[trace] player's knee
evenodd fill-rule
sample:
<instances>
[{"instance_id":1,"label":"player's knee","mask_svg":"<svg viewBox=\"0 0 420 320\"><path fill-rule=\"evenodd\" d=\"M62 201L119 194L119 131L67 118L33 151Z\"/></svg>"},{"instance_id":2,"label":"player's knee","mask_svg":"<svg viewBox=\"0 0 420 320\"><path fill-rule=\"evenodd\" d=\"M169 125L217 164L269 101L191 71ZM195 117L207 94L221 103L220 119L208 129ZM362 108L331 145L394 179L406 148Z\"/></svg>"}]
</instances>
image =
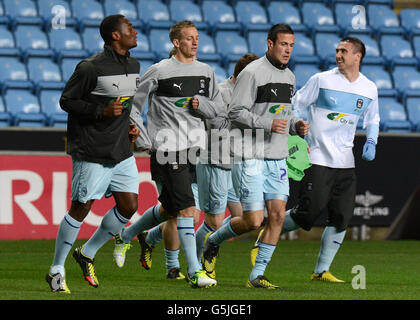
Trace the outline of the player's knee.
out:
<instances>
[{"instance_id":1,"label":"player's knee","mask_svg":"<svg viewBox=\"0 0 420 320\"><path fill-rule=\"evenodd\" d=\"M131 218L132 215L136 212L138 208L138 204L137 201L127 201L125 202L121 204L121 203L117 206L118 212L122 215L127 218Z\"/></svg>"},{"instance_id":2,"label":"player's knee","mask_svg":"<svg viewBox=\"0 0 420 320\"><path fill-rule=\"evenodd\" d=\"M270 222L274 223L275 225L279 225L283 224L286 214L284 210L279 210L281 209L270 212L269 217Z\"/></svg>"}]
</instances>

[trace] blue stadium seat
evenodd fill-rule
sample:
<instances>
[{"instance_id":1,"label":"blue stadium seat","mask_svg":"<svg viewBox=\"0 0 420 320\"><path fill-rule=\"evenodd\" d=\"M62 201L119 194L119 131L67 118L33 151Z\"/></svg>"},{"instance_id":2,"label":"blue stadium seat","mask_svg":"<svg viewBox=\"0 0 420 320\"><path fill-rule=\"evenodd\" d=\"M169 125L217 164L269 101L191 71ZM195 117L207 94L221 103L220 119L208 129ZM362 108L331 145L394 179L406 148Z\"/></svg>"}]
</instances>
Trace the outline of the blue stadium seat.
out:
<instances>
[{"instance_id":1,"label":"blue stadium seat","mask_svg":"<svg viewBox=\"0 0 420 320\"><path fill-rule=\"evenodd\" d=\"M149 33L149 39L150 41L151 49L159 60L168 57L169 53L173 47L173 45L169 38L169 34L168 30L162 29L151 29Z\"/></svg>"},{"instance_id":2,"label":"blue stadium seat","mask_svg":"<svg viewBox=\"0 0 420 320\"><path fill-rule=\"evenodd\" d=\"M140 63L140 76L142 76L148 69L148 68L154 64L154 61L150 60L143 60L139 61Z\"/></svg>"},{"instance_id":3,"label":"blue stadium seat","mask_svg":"<svg viewBox=\"0 0 420 320\"><path fill-rule=\"evenodd\" d=\"M159 1L138 0L137 4L139 20L140 19L144 25L144 29L147 33L150 28L159 28L168 29L173 25L173 21L170 18L169 10L166 4Z\"/></svg>"},{"instance_id":4,"label":"blue stadium seat","mask_svg":"<svg viewBox=\"0 0 420 320\"><path fill-rule=\"evenodd\" d=\"M46 58L29 58L27 64L28 71L29 75L29 79L34 83L34 87L37 92L43 88L56 89L62 89L64 86L64 82L62 82L61 70L57 64L50 59Z\"/></svg>"},{"instance_id":5,"label":"blue stadium seat","mask_svg":"<svg viewBox=\"0 0 420 320\"><path fill-rule=\"evenodd\" d=\"M42 112L47 116L48 125L55 127L63 127L67 126L67 114L60 106L59 102L61 95L61 90L41 90L39 94L39 99L41 107Z\"/></svg>"},{"instance_id":6,"label":"blue stadium seat","mask_svg":"<svg viewBox=\"0 0 420 320\"><path fill-rule=\"evenodd\" d=\"M149 42L149 39L147 35L142 33L143 32L138 31L137 36L137 46L131 49L130 50L130 55L134 57L141 60L148 59L153 60L155 59L155 55L151 50Z\"/></svg>"},{"instance_id":7,"label":"blue stadium seat","mask_svg":"<svg viewBox=\"0 0 420 320\"><path fill-rule=\"evenodd\" d=\"M19 88L32 89L33 86L29 79L25 64L21 62L18 58L14 57L2 57L0 60L0 83L2 94L9 88Z\"/></svg>"},{"instance_id":8,"label":"blue stadium seat","mask_svg":"<svg viewBox=\"0 0 420 320\"><path fill-rule=\"evenodd\" d=\"M62 58L60 66L61 64L62 80L66 83L73 73L77 64L82 60L78 58Z\"/></svg>"},{"instance_id":9,"label":"blue stadium seat","mask_svg":"<svg viewBox=\"0 0 420 320\"><path fill-rule=\"evenodd\" d=\"M294 66L293 73L295 74L296 80L296 88L297 90L304 86L311 76L312 76L317 73L321 72L317 65L311 64L297 64Z\"/></svg>"},{"instance_id":10,"label":"blue stadium seat","mask_svg":"<svg viewBox=\"0 0 420 320\"><path fill-rule=\"evenodd\" d=\"M399 92L401 98L404 102L405 97L410 94L414 90L420 90L420 72L414 68L409 66L396 66L392 73L393 79Z\"/></svg>"},{"instance_id":11,"label":"blue stadium seat","mask_svg":"<svg viewBox=\"0 0 420 320\"><path fill-rule=\"evenodd\" d=\"M412 123L412 129L418 132L420 132L420 97L411 97L406 100L406 107L409 121Z\"/></svg>"},{"instance_id":12,"label":"blue stadium seat","mask_svg":"<svg viewBox=\"0 0 420 320\"><path fill-rule=\"evenodd\" d=\"M394 99L386 97L382 98L380 96L379 101L379 110L381 122L380 126L382 131L393 132L411 132L411 123L407 119L407 115L405 111L404 106Z\"/></svg>"},{"instance_id":13,"label":"blue stadium seat","mask_svg":"<svg viewBox=\"0 0 420 320\"><path fill-rule=\"evenodd\" d=\"M5 12L11 19L12 28L14 29L16 25L23 24L42 25L43 21L38 15L37 7L35 2L31 0L3 0Z\"/></svg>"},{"instance_id":14,"label":"blue stadium seat","mask_svg":"<svg viewBox=\"0 0 420 320\"><path fill-rule=\"evenodd\" d=\"M22 89L8 89L4 96L7 111L11 113L13 117L13 125L17 126L40 127L45 126L47 122L46 116L41 112L39 102L37 97L28 90Z\"/></svg>"},{"instance_id":15,"label":"blue stadium seat","mask_svg":"<svg viewBox=\"0 0 420 320\"><path fill-rule=\"evenodd\" d=\"M85 57L89 55L88 51L84 50L81 38L79 32L72 28L67 28L65 29L52 29L49 34L50 42L51 47L54 48L58 61L59 60L65 57L80 58Z\"/></svg>"},{"instance_id":16,"label":"blue stadium seat","mask_svg":"<svg viewBox=\"0 0 420 320\"><path fill-rule=\"evenodd\" d=\"M22 57L23 55L25 62L28 57L36 56L41 57L54 57L54 51L50 48L48 39L46 34L42 30L40 26L26 25L18 25L15 31L16 45L21 51Z\"/></svg>"},{"instance_id":17,"label":"blue stadium seat","mask_svg":"<svg viewBox=\"0 0 420 320\"><path fill-rule=\"evenodd\" d=\"M382 35L380 42L382 50L382 54L387 61L388 65L392 68L396 65L410 65L414 66L417 65L417 61L414 56L410 43L406 40L400 36L396 35Z\"/></svg>"},{"instance_id":18,"label":"blue stadium seat","mask_svg":"<svg viewBox=\"0 0 420 320\"><path fill-rule=\"evenodd\" d=\"M0 25L6 26L10 24L10 21L9 16L6 15L2 5L0 2Z\"/></svg>"},{"instance_id":19,"label":"blue stadium seat","mask_svg":"<svg viewBox=\"0 0 420 320\"><path fill-rule=\"evenodd\" d=\"M213 38L204 32L200 34L199 39L199 45L197 54L197 58L202 61L206 62L210 61L214 61L219 63L221 59L221 57L217 52L215 44Z\"/></svg>"},{"instance_id":20,"label":"blue stadium seat","mask_svg":"<svg viewBox=\"0 0 420 320\"><path fill-rule=\"evenodd\" d=\"M379 35L388 34L404 34L405 30L400 25L399 20L397 15L390 7L386 5L376 4L370 4L367 8L369 25L373 28L374 32Z\"/></svg>"},{"instance_id":21,"label":"blue stadium seat","mask_svg":"<svg viewBox=\"0 0 420 320\"><path fill-rule=\"evenodd\" d=\"M305 31L306 29L302 22L298 8L293 5L292 3L288 2L281 2L271 1L267 10L270 24L284 23L288 24L292 27L295 32L300 31Z\"/></svg>"},{"instance_id":22,"label":"blue stadium seat","mask_svg":"<svg viewBox=\"0 0 420 320\"><path fill-rule=\"evenodd\" d=\"M295 35L295 43L292 54L291 58L293 63L303 63L320 64L321 62L318 57L315 53L315 50L312 39L307 37L304 33L298 32Z\"/></svg>"},{"instance_id":23,"label":"blue stadium seat","mask_svg":"<svg viewBox=\"0 0 420 320\"><path fill-rule=\"evenodd\" d=\"M228 63L232 61L237 61L244 54L249 52L247 43L245 39L237 33L232 31L219 31L216 35L215 40L216 46L218 53L222 55L224 62L223 61L224 66L228 66Z\"/></svg>"},{"instance_id":24,"label":"blue stadium seat","mask_svg":"<svg viewBox=\"0 0 420 320\"><path fill-rule=\"evenodd\" d=\"M12 124L12 119L13 121L12 115L8 112L6 110L2 97L0 97L0 127L4 127L11 126Z\"/></svg>"},{"instance_id":25,"label":"blue stadium seat","mask_svg":"<svg viewBox=\"0 0 420 320\"><path fill-rule=\"evenodd\" d=\"M420 58L420 36L414 36L412 39L412 40L413 47L415 51L415 55L419 60ZM420 60L419 61L420 63Z\"/></svg>"},{"instance_id":26,"label":"blue stadium seat","mask_svg":"<svg viewBox=\"0 0 420 320\"><path fill-rule=\"evenodd\" d=\"M141 25L139 19L138 21L138 16L137 9L134 3L127 0L121 0L117 1L113 0L104 0L104 6L105 16L116 14L121 14L128 18L129 19L133 26L139 26Z\"/></svg>"},{"instance_id":27,"label":"blue stadium seat","mask_svg":"<svg viewBox=\"0 0 420 320\"><path fill-rule=\"evenodd\" d=\"M307 28L313 32L328 32L337 33L340 31L339 27L335 23L333 14L332 10L322 3L303 2L301 13L302 11L303 22L307 27Z\"/></svg>"},{"instance_id":28,"label":"blue stadium seat","mask_svg":"<svg viewBox=\"0 0 420 320\"><path fill-rule=\"evenodd\" d=\"M71 4L73 15L79 21L80 29L84 29L86 27L98 27L105 16L103 8L101 3L94 0L72 0Z\"/></svg>"},{"instance_id":29,"label":"blue stadium seat","mask_svg":"<svg viewBox=\"0 0 420 320\"><path fill-rule=\"evenodd\" d=\"M260 57L264 56L267 50L267 32L255 31L251 32L249 32L248 36L249 52L254 54Z\"/></svg>"},{"instance_id":30,"label":"blue stadium seat","mask_svg":"<svg viewBox=\"0 0 420 320\"><path fill-rule=\"evenodd\" d=\"M364 6L358 6L353 2L351 3L337 3L335 7L335 14L337 23L340 27L343 34L344 33L355 32L364 34L365 33L369 34L372 33L372 29L367 23L367 14L366 10Z\"/></svg>"},{"instance_id":31,"label":"blue stadium seat","mask_svg":"<svg viewBox=\"0 0 420 320\"><path fill-rule=\"evenodd\" d=\"M13 34L9 31L5 25L0 25L0 56L13 56L17 57L20 53L18 48L16 48L14 39Z\"/></svg>"},{"instance_id":32,"label":"blue stadium seat","mask_svg":"<svg viewBox=\"0 0 420 320\"><path fill-rule=\"evenodd\" d=\"M91 27L86 27L81 34L82 39L84 48L88 51L90 55L92 55L103 50L104 46L104 42L102 38L98 29L99 28Z\"/></svg>"},{"instance_id":33,"label":"blue stadium seat","mask_svg":"<svg viewBox=\"0 0 420 320\"><path fill-rule=\"evenodd\" d=\"M238 22L242 24L243 28L243 34L246 35L250 31L268 31L272 25L268 23L268 19L264 9L258 2L252 1L240 1L234 6Z\"/></svg>"},{"instance_id":34,"label":"blue stadium seat","mask_svg":"<svg viewBox=\"0 0 420 320\"><path fill-rule=\"evenodd\" d=\"M179 0L177 1L171 1L169 5L169 12L170 10L171 19L175 21L188 20L192 21L196 25L197 29L202 30L208 30L208 25L203 19L201 12L200 6L190 1L184 0Z\"/></svg>"},{"instance_id":35,"label":"blue stadium seat","mask_svg":"<svg viewBox=\"0 0 420 320\"><path fill-rule=\"evenodd\" d=\"M420 29L420 9L408 8L405 8L401 9L400 14L401 26L405 29L407 33L409 33L414 29Z\"/></svg>"},{"instance_id":36,"label":"blue stadium seat","mask_svg":"<svg viewBox=\"0 0 420 320\"><path fill-rule=\"evenodd\" d=\"M219 83L223 81L227 78L231 76L232 75L228 75L225 68L221 67L219 64L212 62L207 63L211 66L215 73L216 79L217 82Z\"/></svg>"},{"instance_id":37,"label":"blue stadium seat","mask_svg":"<svg viewBox=\"0 0 420 320\"><path fill-rule=\"evenodd\" d=\"M201 5L203 13L203 18L209 25L210 32L214 35L218 30L229 30L240 31L242 27L240 23L236 22L235 14L233 8L229 4L224 1L218 0L204 0Z\"/></svg>"},{"instance_id":38,"label":"blue stadium seat","mask_svg":"<svg viewBox=\"0 0 420 320\"><path fill-rule=\"evenodd\" d=\"M331 33L317 33L315 36L315 43L317 54L324 64L335 63L336 48L339 43L341 39L338 35Z\"/></svg>"},{"instance_id":39,"label":"blue stadium seat","mask_svg":"<svg viewBox=\"0 0 420 320\"><path fill-rule=\"evenodd\" d=\"M38 0L38 11L39 15L44 21L44 25L46 30L50 30L53 24L58 28L64 28L70 26L75 26L76 22L76 19L72 18L72 14L69 2L64 0ZM61 16L65 18L64 20L61 20Z\"/></svg>"},{"instance_id":40,"label":"blue stadium seat","mask_svg":"<svg viewBox=\"0 0 420 320\"><path fill-rule=\"evenodd\" d=\"M394 87L392 81L391 76L382 66L376 65L366 65L362 64L361 71L367 78L375 83L378 89L379 96L398 97L398 91Z\"/></svg>"}]
</instances>

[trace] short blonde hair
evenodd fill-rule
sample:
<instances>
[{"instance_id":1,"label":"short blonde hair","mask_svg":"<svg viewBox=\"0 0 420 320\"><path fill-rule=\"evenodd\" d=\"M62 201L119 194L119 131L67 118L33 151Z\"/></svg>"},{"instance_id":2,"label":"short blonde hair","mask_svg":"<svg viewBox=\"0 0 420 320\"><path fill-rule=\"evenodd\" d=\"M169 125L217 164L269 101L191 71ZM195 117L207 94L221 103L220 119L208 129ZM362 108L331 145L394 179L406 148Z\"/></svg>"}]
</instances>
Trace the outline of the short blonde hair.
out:
<instances>
[{"instance_id":1,"label":"short blonde hair","mask_svg":"<svg viewBox=\"0 0 420 320\"><path fill-rule=\"evenodd\" d=\"M182 37L182 29L192 27L196 28L196 27L192 21L187 20L183 20L174 24L171 28L169 33L169 37L172 43L174 39L176 39L180 40Z\"/></svg>"}]
</instances>

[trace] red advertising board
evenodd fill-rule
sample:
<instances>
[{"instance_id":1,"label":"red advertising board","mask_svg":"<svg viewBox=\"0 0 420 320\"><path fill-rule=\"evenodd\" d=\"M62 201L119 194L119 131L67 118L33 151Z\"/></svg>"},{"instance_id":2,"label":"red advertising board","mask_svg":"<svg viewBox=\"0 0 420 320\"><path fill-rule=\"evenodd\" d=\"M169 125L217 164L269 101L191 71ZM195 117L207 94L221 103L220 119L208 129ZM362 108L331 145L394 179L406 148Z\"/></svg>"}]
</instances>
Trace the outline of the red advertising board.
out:
<instances>
[{"instance_id":1,"label":"red advertising board","mask_svg":"<svg viewBox=\"0 0 420 320\"><path fill-rule=\"evenodd\" d=\"M59 224L70 207L71 182L72 178L72 161L70 156L18 155L0 155L0 240L27 239L55 239L57 234ZM131 222L139 218L141 213L151 206L156 204L158 195L156 187L150 176L150 166L148 157L138 157L136 160L139 172L140 183L139 188L139 205L137 213L132 217ZM115 205L112 197L95 201L80 230L78 238L83 239L88 239L96 229L107 211Z\"/></svg>"}]
</instances>

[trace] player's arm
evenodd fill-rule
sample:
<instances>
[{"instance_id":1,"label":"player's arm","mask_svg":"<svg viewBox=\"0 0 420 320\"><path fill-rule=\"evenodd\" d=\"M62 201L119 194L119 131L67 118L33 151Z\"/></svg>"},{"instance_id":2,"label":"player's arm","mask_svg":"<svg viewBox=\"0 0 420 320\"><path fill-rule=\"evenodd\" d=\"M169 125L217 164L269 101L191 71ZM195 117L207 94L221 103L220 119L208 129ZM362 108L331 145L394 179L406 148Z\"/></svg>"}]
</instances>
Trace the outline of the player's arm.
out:
<instances>
[{"instance_id":1,"label":"player's arm","mask_svg":"<svg viewBox=\"0 0 420 320\"><path fill-rule=\"evenodd\" d=\"M290 120L289 133L291 135L298 135L301 137L303 137L308 133L309 129L309 122L305 121L299 117L299 114L295 109L293 115ZM296 87L296 80L294 80L293 88L293 92L295 93Z\"/></svg>"},{"instance_id":2,"label":"player's arm","mask_svg":"<svg viewBox=\"0 0 420 320\"><path fill-rule=\"evenodd\" d=\"M257 85L254 77L248 70L244 69L238 76L232 95L232 99L229 107L228 114L229 118L232 122L232 123L241 128L246 128L263 129L268 132L272 132L272 126L277 122L272 119L260 116L251 111L251 107L253 106L256 99L256 91ZM274 120L280 120L279 118ZM281 126L280 122L278 125Z\"/></svg>"},{"instance_id":3,"label":"player's arm","mask_svg":"<svg viewBox=\"0 0 420 320\"><path fill-rule=\"evenodd\" d=\"M97 77L96 72L93 66L90 62L84 61L77 65L74 72L64 87L60 100L60 105L63 110L70 114L86 119L95 120L101 120L104 116L104 109L105 105L99 105L85 100L87 96L96 87L97 81Z\"/></svg>"},{"instance_id":4,"label":"player's arm","mask_svg":"<svg viewBox=\"0 0 420 320\"><path fill-rule=\"evenodd\" d=\"M133 99L133 105L131 109L130 116L130 123L135 123L139 130L139 135L135 141L135 149L141 149L146 150L152 148L152 143L150 138L144 125L142 115L148 98L151 93L156 90L157 86L157 78L158 70L155 66L151 66L143 75L140 79L139 86Z\"/></svg>"},{"instance_id":5,"label":"player's arm","mask_svg":"<svg viewBox=\"0 0 420 320\"><path fill-rule=\"evenodd\" d=\"M298 90L292 98L292 107L295 115L298 115L311 105L315 103L318 98L319 92L319 82L318 75L316 74L312 76L302 88Z\"/></svg>"},{"instance_id":6,"label":"player's arm","mask_svg":"<svg viewBox=\"0 0 420 320\"><path fill-rule=\"evenodd\" d=\"M362 158L367 161L371 161L374 160L376 152L376 146L378 141L379 131L379 127L380 119L379 115L378 96L376 95L375 99L372 100L365 112L363 119L363 128L366 128L366 141L363 148Z\"/></svg>"}]
</instances>

